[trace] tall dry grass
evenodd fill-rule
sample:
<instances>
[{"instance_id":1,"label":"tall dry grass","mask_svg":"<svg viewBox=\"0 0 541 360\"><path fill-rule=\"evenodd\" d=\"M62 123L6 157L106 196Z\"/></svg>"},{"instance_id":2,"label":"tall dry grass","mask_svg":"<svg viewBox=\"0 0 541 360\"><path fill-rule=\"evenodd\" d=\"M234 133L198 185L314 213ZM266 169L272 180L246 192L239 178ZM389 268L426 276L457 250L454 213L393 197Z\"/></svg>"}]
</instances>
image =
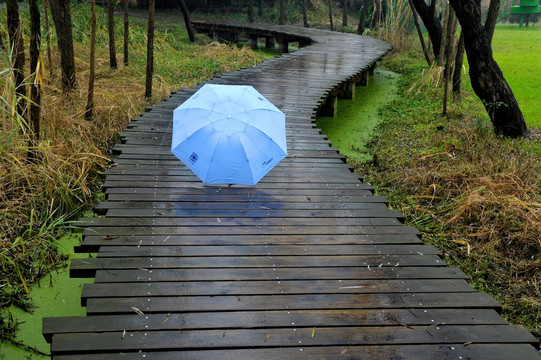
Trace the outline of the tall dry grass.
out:
<instances>
[{"instance_id":1,"label":"tall dry grass","mask_svg":"<svg viewBox=\"0 0 541 360\"><path fill-rule=\"evenodd\" d=\"M412 24L412 13L407 0L384 0L386 8L387 9L381 29L379 29L378 34L379 37L393 45L394 51L398 52L408 49L411 43L411 39L410 32Z\"/></svg>"},{"instance_id":2,"label":"tall dry grass","mask_svg":"<svg viewBox=\"0 0 541 360\"><path fill-rule=\"evenodd\" d=\"M27 307L32 305L25 296L30 286L48 272L61 264L63 259L58 255L58 236L69 227L69 220L78 216L95 202L100 186L102 172L109 164L109 151L119 132L126 127L129 119L141 113L148 104L144 97L146 34L146 22L135 19L131 20L130 39L130 66L122 66L116 71L109 70L108 61L106 17L104 10L98 16L95 93L95 115L92 121L84 120L89 70L89 31L90 17L89 4L74 4L72 8L77 88L67 96L62 94L60 83L59 56L56 46L56 36L52 33L53 77L47 71L43 71L40 142L34 149L36 161L27 160L30 133L25 121L14 112L18 100L14 91L11 63L9 53L0 54L0 178L0 309L12 304ZM178 25L161 29L159 22L156 34L154 91L152 103L167 97L171 90L192 86L219 73L253 65L261 60L250 49L206 42L202 37L196 45L188 44L187 36ZM21 16L25 45L29 43L29 15L23 10ZM118 48L122 43L122 21L117 21L116 35ZM0 23L0 31L7 33L4 23ZM5 19L5 10L0 10L0 17Z\"/></svg>"}]
</instances>

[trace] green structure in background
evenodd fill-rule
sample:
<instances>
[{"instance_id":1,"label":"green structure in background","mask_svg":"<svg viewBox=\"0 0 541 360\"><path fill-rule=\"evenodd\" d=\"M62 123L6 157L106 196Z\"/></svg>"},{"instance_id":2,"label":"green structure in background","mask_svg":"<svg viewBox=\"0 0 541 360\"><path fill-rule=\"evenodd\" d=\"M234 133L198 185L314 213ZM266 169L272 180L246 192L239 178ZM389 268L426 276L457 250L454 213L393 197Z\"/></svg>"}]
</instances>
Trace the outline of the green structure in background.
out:
<instances>
[{"instance_id":1,"label":"green structure in background","mask_svg":"<svg viewBox=\"0 0 541 360\"><path fill-rule=\"evenodd\" d=\"M528 27L530 19L530 15L537 14L541 13L541 6L539 5L540 1L538 0L519 0L519 5L515 5L515 0L513 0L513 5L512 3L510 14L516 14L520 15L520 21L519 26L522 27L525 19L526 21L526 27Z\"/></svg>"}]
</instances>

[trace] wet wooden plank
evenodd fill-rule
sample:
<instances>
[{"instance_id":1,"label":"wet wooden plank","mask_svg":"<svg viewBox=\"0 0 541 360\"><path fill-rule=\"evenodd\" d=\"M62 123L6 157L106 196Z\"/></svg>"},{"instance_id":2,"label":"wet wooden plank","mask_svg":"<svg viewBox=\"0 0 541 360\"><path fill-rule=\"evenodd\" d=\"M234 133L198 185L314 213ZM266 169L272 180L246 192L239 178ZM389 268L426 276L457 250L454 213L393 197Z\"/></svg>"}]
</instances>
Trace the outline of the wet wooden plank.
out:
<instances>
[{"instance_id":1,"label":"wet wooden plank","mask_svg":"<svg viewBox=\"0 0 541 360\"><path fill-rule=\"evenodd\" d=\"M511 359L536 360L540 358L538 352L533 346L522 344L484 344L446 343L448 344L424 345L426 344L406 345L352 346L330 346L279 348L229 349L211 350L181 351L167 351L167 350L152 352L147 351L125 352L118 354L63 355L54 357L54 360L176 360L180 358L187 360L242 360L265 359L299 360L299 358L314 359L341 360L345 357L349 359L417 359L444 360L469 359L490 360L507 360Z\"/></svg>"}]
</instances>

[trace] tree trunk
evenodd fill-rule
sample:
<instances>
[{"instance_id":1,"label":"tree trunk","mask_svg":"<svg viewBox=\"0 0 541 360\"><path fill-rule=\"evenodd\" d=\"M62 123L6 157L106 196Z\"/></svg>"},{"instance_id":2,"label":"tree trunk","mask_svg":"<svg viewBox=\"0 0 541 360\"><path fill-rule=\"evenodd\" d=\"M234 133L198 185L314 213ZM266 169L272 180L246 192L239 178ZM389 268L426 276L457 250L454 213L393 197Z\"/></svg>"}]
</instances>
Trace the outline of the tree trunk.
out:
<instances>
[{"instance_id":1,"label":"tree trunk","mask_svg":"<svg viewBox=\"0 0 541 360\"><path fill-rule=\"evenodd\" d=\"M147 45L147 58L146 79L145 94L145 98L149 99L152 95L152 88L153 66L153 53L154 31L154 14L155 0L149 0L149 15L148 22Z\"/></svg>"},{"instance_id":2,"label":"tree trunk","mask_svg":"<svg viewBox=\"0 0 541 360\"><path fill-rule=\"evenodd\" d=\"M333 24L332 7L332 0L328 0L329 14L330 30L333 31L334 31Z\"/></svg>"},{"instance_id":3,"label":"tree trunk","mask_svg":"<svg viewBox=\"0 0 541 360\"><path fill-rule=\"evenodd\" d=\"M500 0L491 0L490 3L485 22L484 26L488 37L491 44L492 42L493 35L494 33L495 27L498 21L498 17L500 8Z\"/></svg>"},{"instance_id":4,"label":"tree trunk","mask_svg":"<svg viewBox=\"0 0 541 360\"><path fill-rule=\"evenodd\" d=\"M309 26L307 14L307 10L306 3L307 0L300 0L301 2L301 10L303 18L303 23L304 27L308 28Z\"/></svg>"},{"instance_id":5,"label":"tree trunk","mask_svg":"<svg viewBox=\"0 0 541 360\"><path fill-rule=\"evenodd\" d=\"M461 89L461 80L463 63L465 47L464 49L464 37L462 32L461 32L458 43L457 48L455 59L455 65L453 75L452 83L453 95L454 101L458 101L460 97Z\"/></svg>"},{"instance_id":6,"label":"tree trunk","mask_svg":"<svg viewBox=\"0 0 541 360\"><path fill-rule=\"evenodd\" d=\"M432 63L429 53L424 40L424 36L420 25L417 12L413 4L412 0L408 0L412 12L414 23L415 26L419 37L423 52L424 55L428 65L430 66Z\"/></svg>"},{"instance_id":7,"label":"tree trunk","mask_svg":"<svg viewBox=\"0 0 541 360\"><path fill-rule=\"evenodd\" d=\"M426 4L425 0L411 0L417 12L421 18L428 32L430 38L436 62L440 53L442 39L442 35L443 29L440 21L435 15L435 1L433 0L430 5Z\"/></svg>"},{"instance_id":8,"label":"tree trunk","mask_svg":"<svg viewBox=\"0 0 541 360\"><path fill-rule=\"evenodd\" d=\"M343 0L343 20L342 25L343 27L347 27L348 26L347 11L348 0Z\"/></svg>"},{"instance_id":9,"label":"tree trunk","mask_svg":"<svg viewBox=\"0 0 541 360\"><path fill-rule=\"evenodd\" d=\"M75 67L74 56L74 51L72 33L72 24L70 10L70 0L56 0L50 2L50 8L57 35L58 47L60 52L62 77L62 84L63 92L66 93L70 91L76 87Z\"/></svg>"},{"instance_id":10,"label":"tree trunk","mask_svg":"<svg viewBox=\"0 0 541 360\"><path fill-rule=\"evenodd\" d=\"M52 79L53 76L53 68L51 52L50 41L50 30L48 12L48 6L49 8L48 0L44 0L44 12L45 18L46 36L47 50L47 54L49 66L49 72Z\"/></svg>"},{"instance_id":11,"label":"tree trunk","mask_svg":"<svg viewBox=\"0 0 541 360\"><path fill-rule=\"evenodd\" d=\"M85 110L85 119L90 121L93 117L93 110L94 104L93 99L94 91L95 69L95 54L96 32L96 19L95 4L95 0L91 0L91 32L90 55L90 63L89 78L88 91L87 102Z\"/></svg>"},{"instance_id":12,"label":"tree trunk","mask_svg":"<svg viewBox=\"0 0 541 360\"><path fill-rule=\"evenodd\" d=\"M357 32L360 36L361 35L363 34L365 30L365 26L366 18L368 14L368 10L370 6L370 4L369 0L361 0L360 18L359 21Z\"/></svg>"},{"instance_id":13,"label":"tree trunk","mask_svg":"<svg viewBox=\"0 0 541 360\"><path fill-rule=\"evenodd\" d=\"M254 21L254 0L248 0L248 19L250 23L253 23Z\"/></svg>"},{"instance_id":14,"label":"tree trunk","mask_svg":"<svg viewBox=\"0 0 541 360\"><path fill-rule=\"evenodd\" d=\"M25 109L26 101L24 100L26 96L26 91L24 83L24 66L25 62L24 45L20 23L19 14L19 5L17 0L8 0L6 5L7 7L7 22L9 39L13 58L13 71L15 82L15 93L18 98L17 112L22 118L26 118Z\"/></svg>"},{"instance_id":15,"label":"tree trunk","mask_svg":"<svg viewBox=\"0 0 541 360\"><path fill-rule=\"evenodd\" d=\"M444 31L440 47L440 51L438 55L435 57L439 60L437 60L437 66L442 67L445 60L445 51L447 46L448 34L449 36L451 22L450 21L450 17L451 11L450 13L451 6L445 6L443 30Z\"/></svg>"},{"instance_id":16,"label":"tree trunk","mask_svg":"<svg viewBox=\"0 0 541 360\"><path fill-rule=\"evenodd\" d=\"M37 156L35 148L37 148L40 136L40 115L41 93L41 83L39 79L40 67L39 63L41 39L41 32L40 11L36 0L29 0L29 6L31 25L30 52L30 65L33 81L31 85L29 126L31 131L30 136L28 156L29 160L35 160Z\"/></svg>"},{"instance_id":17,"label":"tree trunk","mask_svg":"<svg viewBox=\"0 0 541 360\"><path fill-rule=\"evenodd\" d=\"M190 19L190 15L187 7L184 0L180 0L181 9L182 11L185 24L189 37L190 42L194 43L195 41L195 32L192 24ZM150 22L150 17L149 20Z\"/></svg>"},{"instance_id":18,"label":"tree trunk","mask_svg":"<svg viewBox=\"0 0 541 360\"><path fill-rule=\"evenodd\" d=\"M117 0L107 0L108 27L109 49L110 64L110 68L114 70L118 68L117 64L115 44L114 13L114 2Z\"/></svg>"},{"instance_id":19,"label":"tree trunk","mask_svg":"<svg viewBox=\"0 0 541 360\"><path fill-rule=\"evenodd\" d=\"M285 25L286 21L285 6L286 8L285 1L287 0L279 0L279 24L281 25Z\"/></svg>"},{"instance_id":20,"label":"tree trunk","mask_svg":"<svg viewBox=\"0 0 541 360\"><path fill-rule=\"evenodd\" d=\"M124 55L123 62L125 66L129 66L129 47L128 49L129 41L129 26L128 5L128 0L125 0L124 3L124 48Z\"/></svg>"},{"instance_id":21,"label":"tree trunk","mask_svg":"<svg viewBox=\"0 0 541 360\"><path fill-rule=\"evenodd\" d=\"M0 50L3 50L1 51L5 50L4 40L3 39L2 33L0 30Z\"/></svg>"},{"instance_id":22,"label":"tree trunk","mask_svg":"<svg viewBox=\"0 0 541 360\"><path fill-rule=\"evenodd\" d=\"M470 77L473 89L484 105L490 117L496 133L510 137L519 137L526 136L528 132L522 113L512 91L493 57L489 39L482 23L480 6L473 0L450 0L460 22L464 36L465 49L468 57Z\"/></svg>"},{"instance_id":23,"label":"tree trunk","mask_svg":"<svg viewBox=\"0 0 541 360\"><path fill-rule=\"evenodd\" d=\"M454 56L456 40L456 19L455 14L451 6L447 6L450 8L449 13L449 17L448 22L449 22L446 42L446 46L445 55L446 62L444 70L444 88L443 111L443 115L446 116L447 114L448 92L448 87L449 79L451 75L453 67L454 60Z\"/></svg>"},{"instance_id":24,"label":"tree trunk","mask_svg":"<svg viewBox=\"0 0 541 360\"><path fill-rule=\"evenodd\" d=\"M263 15L263 7L262 0L258 0L258 14L261 18Z\"/></svg>"}]
</instances>

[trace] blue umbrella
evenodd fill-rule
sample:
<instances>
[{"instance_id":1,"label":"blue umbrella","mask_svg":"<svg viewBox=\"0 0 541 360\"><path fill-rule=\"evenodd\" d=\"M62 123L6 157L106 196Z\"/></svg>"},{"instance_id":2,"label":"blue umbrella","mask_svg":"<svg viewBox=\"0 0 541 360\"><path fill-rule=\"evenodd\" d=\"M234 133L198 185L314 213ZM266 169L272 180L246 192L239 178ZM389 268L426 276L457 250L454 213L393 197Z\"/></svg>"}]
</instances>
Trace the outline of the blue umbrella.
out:
<instances>
[{"instance_id":1,"label":"blue umbrella","mask_svg":"<svg viewBox=\"0 0 541 360\"><path fill-rule=\"evenodd\" d=\"M251 86L206 84L173 112L173 130L171 151L199 177L205 184L233 184L254 185L271 169L287 155L285 128L285 115Z\"/></svg>"}]
</instances>

